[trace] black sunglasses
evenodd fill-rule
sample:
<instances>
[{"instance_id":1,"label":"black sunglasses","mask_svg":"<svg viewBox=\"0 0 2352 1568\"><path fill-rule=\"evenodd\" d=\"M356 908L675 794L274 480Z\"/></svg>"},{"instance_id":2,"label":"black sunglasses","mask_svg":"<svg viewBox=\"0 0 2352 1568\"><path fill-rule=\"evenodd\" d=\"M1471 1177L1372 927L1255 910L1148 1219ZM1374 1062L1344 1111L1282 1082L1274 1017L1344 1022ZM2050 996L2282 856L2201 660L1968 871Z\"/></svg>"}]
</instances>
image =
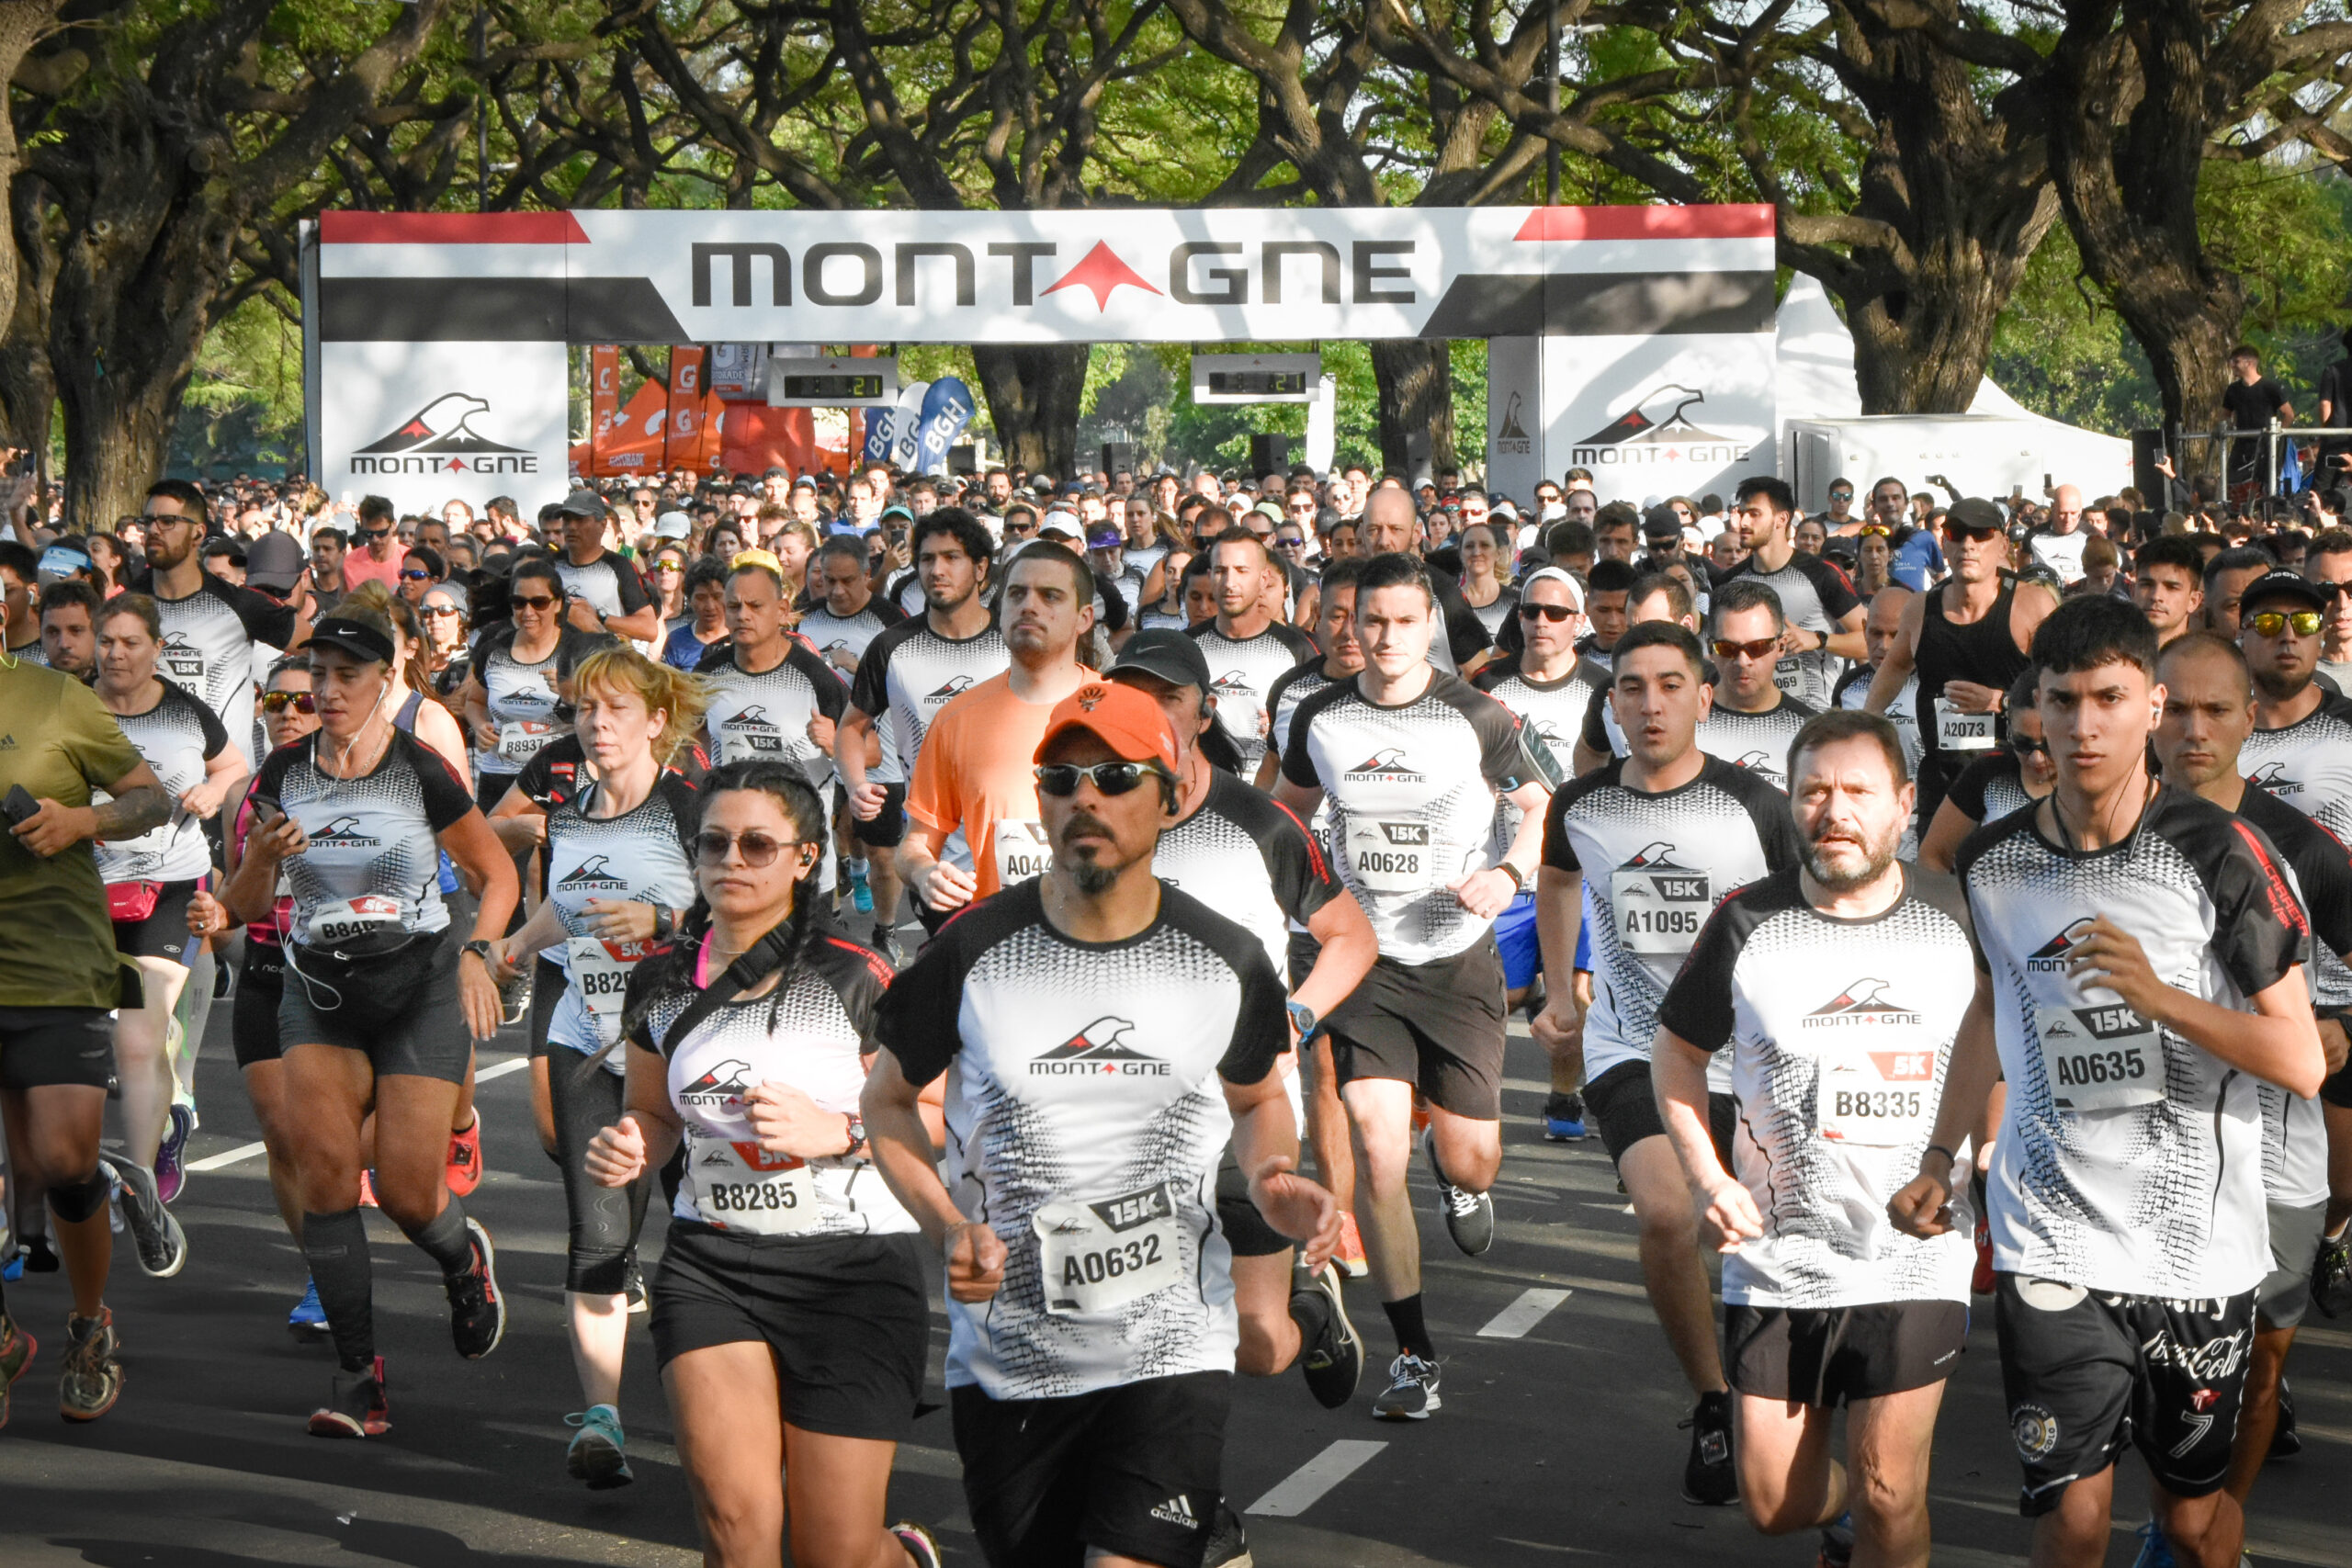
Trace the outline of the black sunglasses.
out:
<instances>
[{"instance_id":1,"label":"black sunglasses","mask_svg":"<svg viewBox=\"0 0 2352 1568\"><path fill-rule=\"evenodd\" d=\"M1518 608L1519 618L1531 623L1540 618L1555 623L1566 622L1577 613L1574 608L1566 605L1523 603Z\"/></svg>"},{"instance_id":2,"label":"black sunglasses","mask_svg":"<svg viewBox=\"0 0 2352 1568\"><path fill-rule=\"evenodd\" d=\"M2013 754L2021 757L2034 755L2047 757L2051 755L2051 749L2046 739L2037 740L2013 736L2007 740L2008 748Z\"/></svg>"},{"instance_id":3,"label":"black sunglasses","mask_svg":"<svg viewBox=\"0 0 2352 1568\"><path fill-rule=\"evenodd\" d=\"M1070 764L1036 765L1034 772L1039 792L1049 796L1067 797L1074 795L1081 779L1090 780L1098 793L1105 796L1122 795L1136 788L1148 776L1161 775L1161 770L1150 764L1114 760L1088 766Z\"/></svg>"}]
</instances>

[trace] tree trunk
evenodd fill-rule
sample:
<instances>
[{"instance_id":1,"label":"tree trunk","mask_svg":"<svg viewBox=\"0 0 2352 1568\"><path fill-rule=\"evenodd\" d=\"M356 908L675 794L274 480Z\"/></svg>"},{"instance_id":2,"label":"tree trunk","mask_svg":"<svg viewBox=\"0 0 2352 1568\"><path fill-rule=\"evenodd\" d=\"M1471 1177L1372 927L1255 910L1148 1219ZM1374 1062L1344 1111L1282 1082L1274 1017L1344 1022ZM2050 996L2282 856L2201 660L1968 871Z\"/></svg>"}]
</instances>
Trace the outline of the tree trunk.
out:
<instances>
[{"instance_id":1,"label":"tree trunk","mask_svg":"<svg viewBox=\"0 0 2352 1568\"><path fill-rule=\"evenodd\" d=\"M45 230L49 208L36 181L18 181L10 194L16 239L3 245L18 283L4 336L0 334L0 444L31 447L47 463L57 392L48 360L48 288L56 258Z\"/></svg>"},{"instance_id":2,"label":"tree trunk","mask_svg":"<svg viewBox=\"0 0 2352 1568\"><path fill-rule=\"evenodd\" d=\"M1084 344L974 345L971 351L1005 465L1068 479L1076 468L1076 432L1091 344Z\"/></svg>"},{"instance_id":3,"label":"tree trunk","mask_svg":"<svg viewBox=\"0 0 2352 1568\"><path fill-rule=\"evenodd\" d=\"M23 62L28 51L56 18L61 0L0 0L0 94ZM13 116L0 111L0 192L10 190L21 165L21 150ZM18 261L14 246L0 243L0 320L8 319L13 309L18 280Z\"/></svg>"},{"instance_id":4,"label":"tree trunk","mask_svg":"<svg viewBox=\"0 0 2352 1568\"><path fill-rule=\"evenodd\" d=\"M1410 436L1420 435L1428 439L1428 459L1431 472L1451 468L1457 464L1454 414L1448 344L1442 340L1400 339L1374 341L1369 346L1377 385L1379 437L1383 468L1403 478L1411 479Z\"/></svg>"}]
</instances>

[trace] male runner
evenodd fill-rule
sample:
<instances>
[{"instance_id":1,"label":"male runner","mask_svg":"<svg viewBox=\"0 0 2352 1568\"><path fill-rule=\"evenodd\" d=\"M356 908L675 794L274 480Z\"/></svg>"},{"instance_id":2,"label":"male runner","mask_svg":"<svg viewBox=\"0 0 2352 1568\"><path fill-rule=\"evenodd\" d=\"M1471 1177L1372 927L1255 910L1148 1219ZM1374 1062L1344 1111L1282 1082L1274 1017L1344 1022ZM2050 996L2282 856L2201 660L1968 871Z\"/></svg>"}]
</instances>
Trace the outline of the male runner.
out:
<instances>
[{"instance_id":1,"label":"male runner","mask_svg":"<svg viewBox=\"0 0 2352 1568\"><path fill-rule=\"evenodd\" d=\"M2064 584L2070 586L2085 577L2084 552L2086 545L2096 536L2084 527L2084 498L2078 486L2062 483L2052 491L2046 522L2032 529L2026 547L2030 558L2055 571Z\"/></svg>"},{"instance_id":2,"label":"male runner","mask_svg":"<svg viewBox=\"0 0 2352 1568\"><path fill-rule=\"evenodd\" d=\"M1896 854L1915 807L1900 738L1880 716L1839 710L1810 720L1791 748L1791 801L1804 861L1730 895L1712 915L1660 1007L1652 1067L1659 1111L1724 1255L1725 1346L1736 1402L1740 1496L1750 1522L1768 1535L1822 1529L1822 1561L1920 1568L1930 1557L1927 1487L1931 1438L1943 1388L1965 1342L1973 1251L1961 1231L1926 1239L1894 1232L1884 1208L1924 1154L1953 1033L1974 982L1968 936L1951 879L1905 866ZM1737 1113L1732 1175L1711 1136L1708 1071L1728 1048ZM1832 1422L1846 1404L1849 1474L1829 1456Z\"/></svg>"},{"instance_id":3,"label":"male runner","mask_svg":"<svg viewBox=\"0 0 2352 1568\"><path fill-rule=\"evenodd\" d=\"M311 612L308 600L298 592L295 604L281 604L254 590L231 584L202 570L199 554L209 520L203 492L187 480L163 479L149 488L145 518L151 592L156 600L164 636L156 673L202 699L253 764L254 645L259 643L289 651L308 641Z\"/></svg>"},{"instance_id":4,"label":"male runner","mask_svg":"<svg viewBox=\"0 0 2352 1568\"><path fill-rule=\"evenodd\" d=\"M1209 570L1218 605L1215 620L1187 628L1215 673L1218 720L1240 754L1243 778L1254 778L1268 746L1263 722L1268 693L1278 679L1317 652L1312 637L1279 618L1280 598L1268 592L1280 570L1259 536L1241 527L1227 528L1211 547Z\"/></svg>"},{"instance_id":5,"label":"male runner","mask_svg":"<svg viewBox=\"0 0 2352 1568\"><path fill-rule=\"evenodd\" d=\"M1278 975L1290 965L1290 928L1302 927L1315 955L1289 996L1297 1044L1313 1042L1324 1018L1359 984L1377 958L1377 942L1360 906L1347 894L1317 841L1289 811L1204 757L1200 743L1217 720L1211 671L1194 641L1174 629L1156 628L1131 638L1107 675L1113 682L1140 690L1158 704L1178 739L1178 818L1162 829L1155 855L1153 874L1238 922L1263 944ZM1328 1409L1351 1399L1363 1369L1363 1344L1344 1314L1337 1266L1294 1281L1291 1241L1268 1228L1249 1204L1241 1168L1228 1158L1219 1170L1219 1213L1234 1255L1232 1267L1240 1327L1238 1370L1255 1375L1275 1375L1301 1356L1308 1387ZM1344 1123L1328 1130L1344 1140Z\"/></svg>"},{"instance_id":6,"label":"male runner","mask_svg":"<svg viewBox=\"0 0 2352 1568\"><path fill-rule=\"evenodd\" d=\"M1337 1205L1295 1171L1296 1133L1275 1066L1289 1037L1282 984L1251 934L1154 875L1156 841L1175 805L1177 743L1159 706L1140 693L1090 679L1075 687L1038 728L1035 775L1052 852L1046 871L951 923L885 994L876 1032L881 1047L864 1095L865 1122L884 1179L943 1251L951 1303L947 1377L975 1534L994 1568L1086 1562L1098 1568L1200 1563L1227 1515L1220 1468L1238 1336L1227 1245L1216 1215L1215 1169L1229 1142L1263 1223L1306 1246L1306 1266L1319 1270L1338 1233ZM1007 575L1007 617L1047 579L1069 584L1069 618L1092 615L1069 551L1033 544ZM947 1074L945 1182L918 1109L919 1089Z\"/></svg>"},{"instance_id":7,"label":"male runner","mask_svg":"<svg viewBox=\"0 0 2352 1568\"><path fill-rule=\"evenodd\" d=\"M1772 673L1775 684L1817 712L1829 703L1838 660L1867 657L1862 629L1865 609L1839 572L1818 558L1795 551L1792 536L1796 505L1788 485L1774 477L1750 477L1739 485L1732 522L1749 552L1722 586L1748 576L1774 590L1783 620L1781 658Z\"/></svg>"},{"instance_id":8,"label":"male runner","mask_svg":"<svg viewBox=\"0 0 2352 1568\"><path fill-rule=\"evenodd\" d=\"M2241 544L2217 552L2205 565L2202 576L2205 621L2208 628L2233 640L2237 637L2244 591L2256 580L2275 570L2278 564L2268 551L2259 547Z\"/></svg>"},{"instance_id":9,"label":"male runner","mask_svg":"<svg viewBox=\"0 0 2352 1568\"><path fill-rule=\"evenodd\" d=\"M1700 622L1690 585L1671 574L1656 573L1637 579L1622 597L1622 618L1608 648L1594 652L1589 644L1585 657L1606 671L1613 645L1630 625L1649 621L1670 621L1697 636ZM1575 771L1578 776L1599 770L1612 758L1627 756L1629 748L1611 699L1611 682L1606 678L1591 698L1574 749ZM1702 665L1702 682L1712 687L1717 676L1713 665ZM1588 605L1595 604L1600 596L1597 591L1588 595Z\"/></svg>"},{"instance_id":10,"label":"male runner","mask_svg":"<svg viewBox=\"0 0 2352 1568\"><path fill-rule=\"evenodd\" d=\"M2236 639L2252 671L2255 728L2239 753L2238 767L2251 780L2319 822L2339 840L2352 840L2352 699L2327 690L2314 679L2322 637L2332 598L2320 584L2286 569L2276 569L2249 583L2241 600Z\"/></svg>"},{"instance_id":11,"label":"male runner","mask_svg":"<svg viewBox=\"0 0 2352 1568\"><path fill-rule=\"evenodd\" d=\"M1267 748L1253 782L1261 789L1274 789L1283 755L1287 750L1297 705L1329 684L1352 678L1363 668L1363 651L1353 634L1356 592L1364 564L1363 558L1349 557L1328 559L1320 570L1315 637L1322 651L1281 676L1268 691L1265 705Z\"/></svg>"},{"instance_id":12,"label":"male runner","mask_svg":"<svg viewBox=\"0 0 2352 1568\"><path fill-rule=\"evenodd\" d=\"M1903 615L1916 591L1893 581L1870 598L1864 629L1869 662L1850 667L1840 678L1833 694L1833 706L1849 710L1863 710L1877 670L1900 636ZM1907 778L1916 783L1923 753L1916 671L1883 711L1902 739ZM1919 839L1916 825L1906 829L1899 858L1907 863L1917 859Z\"/></svg>"},{"instance_id":13,"label":"male runner","mask_svg":"<svg viewBox=\"0 0 2352 1568\"><path fill-rule=\"evenodd\" d=\"M1388 1419L1423 1419L1440 1408L1438 1360L1423 1311L1418 1231L1406 1186L1416 1087L1430 1105L1429 1155L1454 1243L1474 1257L1491 1246L1495 1219L1487 1190L1499 1167L1505 987L1490 924L1529 879L1548 794L1511 716L1490 698L1428 663L1438 605L1419 559L1393 552L1369 559L1357 584L1355 630L1366 661L1364 671L1306 699L1295 716L1275 797L1304 819L1327 797L1343 878L1371 919L1381 951L1372 973L1328 1019L1336 1076L1362 1150L1371 1201L1357 1208L1376 1286L1398 1343L1389 1387L1374 1399L1374 1415ZM1498 797L1509 797L1526 817L1499 860L1493 857L1493 819ZM1385 505L1382 491L1368 503L1367 525Z\"/></svg>"},{"instance_id":14,"label":"male runner","mask_svg":"<svg viewBox=\"0 0 2352 1568\"><path fill-rule=\"evenodd\" d=\"M607 517L605 502L593 490L572 491L557 508L557 523L562 533L562 551L554 561L568 597L567 615L571 626L585 632L606 631L643 644L654 641L661 633L660 608L649 593L633 563L605 549ZM798 583L793 583L790 592L798 593Z\"/></svg>"},{"instance_id":15,"label":"male runner","mask_svg":"<svg viewBox=\"0 0 2352 1568\"><path fill-rule=\"evenodd\" d=\"M2166 694L2154 742L2165 783L2235 812L2264 832L2291 869L2313 932L2306 961L2321 1039L2331 1072L2342 1070L2348 1047L2342 1016L2352 1000L2352 975L2342 956L2352 950L2352 852L2317 823L2240 775L2235 756L2251 732L2256 693L2243 654L2220 637L2200 632L2174 641L2160 655L2158 671ZM2243 1506L2280 1424L2283 1363L2310 1301L2329 1198L2327 1136L2320 1102L2259 1085L2271 1269L2256 1297L2256 1337L2225 1488Z\"/></svg>"},{"instance_id":16,"label":"male runner","mask_svg":"<svg viewBox=\"0 0 2352 1568\"><path fill-rule=\"evenodd\" d=\"M1711 615L1716 675L1712 707L1697 727L1697 743L1702 750L1756 773L1777 789L1785 789L1788 746L1799 729L1821 710L1815 705L1785 691L1776 681L1775 670L1783 664L1788 626L1774 588L1760 579L1736 575L1713 594Z\"/></svg>"},{"instance_id":17,"label":"male runner","mask_svg":"<svg viewBox=\"0 0 2352 1568\"><path fill-rule=\"evenodd\" d=\"M1545 1045L1581 1039L1586 1100L1638 1216L1641 1267L1652 1306L1697 1400L1683 1491L1689 1501L1715 1506L1736 1499L1730 1400L1716 1344L1709 1282L1700 1253L1691 1188L1661 1121L1652 1088L1651 1051L1658 1006L1710 912L1731 891L1797 863L1801 852L1785 798L1761 775L1703 751L1695 736L1712 701L1696 637L1676 622L1638 622L1617 643L1610 700L1631 751L1560 789L1551 803L1537 895L1548 1000L1532 1031ZM1589 912L1593 998L1589 1016L1578 1010L1571 976L1579 930ZM1720 1122L1730 1116L1728 1067L1716 1075Z\"/></svg>"},{"instance_id":18,"label":"male runner","mask_svg":"<svg viewBox=\"0 0 2352 1568\"><path fill-rule=\"evenodd\" d=\"M2160 648L2202 626L2202 561L2198 548L2186 535L2161 535L2142 546L2134 554L2132 600L2147 616L2157 633Z\"/></svg>"},{"instance_id":19,"label":"male runner","mask_svg":"<svg viewBox=\"0 0 2352 1568\"><path fill-rule=\"evenodd\" d=\"M847 684L855 674L865 651L880 634L906 618L897 606L872 592L867 552L862 540L852 536L833 535L817 551L819 599L800 618L797 631Z\"/></svg>"},{"instance_id":20,"label":"male runner","mask_svg":"<svg viewBox=\"0 0 2352 1568\"><path fill-rule=\"evenodd\" d=\"M847 795L854 835L866 848L876 912L874 946L896 964L899 953L892 931L898 917L901 875L897 855L906 831L905 783L932 722L954 697L1006 669L1009 656L982 593L995 547L984 525L963 508L943 506L914 524L911 545L923 613L891 626L868 644L852 685L849 706L837 728L833 756ZM879 729L879 762L869 771L865 762L869 738ZM968 852L952 839L946 850L957 864L968 864Z\"/></svg>"},{"instance_id":21,"label":"male runner","mask_svg":"<svg viewBox=\"0 0 2352 1568\"><path fill-rule=\"evenodd\" d=\"M2325 1072L2300 957L2309 933L2273 850L2236 818L2147 775L2145 754L2165 694L2154 678L2157 644L2145 617L2122 601L2094 595L2061 604L2035 635L2041 711L2057 782L2044 801L1972 834L1957 860L1978 950L1977 986L1956 1042L1930 1145L1889 1212L1900 1229L1928 1236L1948 1230L1957 1151L1998 1074L2008 1089L1987 1185L2005 1393L2024 1475L2019 1511L2035 1520L2034 1562L2058 1568L2102 1562L2110 1533L2114 1460L2128 1439L2149 1464L2155 1517L2174 1555L2200 1568L2236 1564L2245 1529L2241 1506L2222 1490L2245 1375L2256 1288L2269 1271L2257 1079L2310 1096Z\"/></svg>"},{"instance_id":22,"label":"male runner","mask_svg":"<svg viewBox=\"0 0 2352 1568\"><path fill-rule=\"evenodd\" d=\"M1458 580L1442 570L1424 566L1431 592L1441 611L1442 635L1432 635L1429 659L1438 668L1453 671L1473 671L1490 652L1491 641L1484 624L1461 592ZM1366 498L1359 526L1359 556L1368 558L1385 553L1419 554L1425 536L1410 493L1400 488L1385 485Z\"/></svg>"}]
</instances>

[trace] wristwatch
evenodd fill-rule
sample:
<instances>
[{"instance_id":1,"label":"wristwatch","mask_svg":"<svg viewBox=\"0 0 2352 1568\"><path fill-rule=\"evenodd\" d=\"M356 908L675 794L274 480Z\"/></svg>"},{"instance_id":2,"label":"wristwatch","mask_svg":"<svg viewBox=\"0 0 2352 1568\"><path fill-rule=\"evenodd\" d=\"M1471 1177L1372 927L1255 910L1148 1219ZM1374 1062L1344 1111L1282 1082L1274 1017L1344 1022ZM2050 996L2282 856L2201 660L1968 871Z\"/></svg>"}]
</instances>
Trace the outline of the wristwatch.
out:
<instances>
[{"instance_id":1,"label":"wristwatch","mask_svg":"<svg viewBox=\"0 0 2352 1568\"><path fill-rule=\"evenodd\" d=\"M867 1144L866 1129L861 1116L855 1112L843 1112L843 1116L850 1143L841 1157L854 1157L865 1150Z\"/></svg>"},{"instance_id":2,"label":"wristwatch","mask_svg":"<svg viewBox=\"0 0 2352 1568\"><path fill-rule=\"evenodd\" d=\"M1498 863L1495 868L1509 877L1512 882L1516 891L1523 893L1526 888L1525 878L1516 866L1505 859Z\"/></svg>"},{"instance_id":3,"label":"wristwatch","mask_svg":"<svg viewBox=\"0 0 2352 1568\"><path fill-rule=\"evenodd\" d=\"M656 902L654 906L654 922L653 940L667 942L675 931L676 912L666 905Z\"/></svg>"},{"instance_id":4,"label":"wristwatch","mask_svg":"<svg viewBox=\"0 0 2352 1568\"><path fill-rule=\"evenodd\" d=\"M490 966L491 962L492 945L487 940L474 939L462 943L461 953L471 953L482 962L486 968Z\"/></svg>"},{"instance_id":5,"label":"wristwatch","mask_svg":"<svg viewBox=\"0 0 2352 1568\"><path fill-rule=\"evenodd\" d=\"M1299 1031L1299 1043L1303 1045L1314 1037L1319 1025L1319 1018L1312 1008L1295 999L1286 1000L1286 1010Z\"/></svg>"}]
</instances>

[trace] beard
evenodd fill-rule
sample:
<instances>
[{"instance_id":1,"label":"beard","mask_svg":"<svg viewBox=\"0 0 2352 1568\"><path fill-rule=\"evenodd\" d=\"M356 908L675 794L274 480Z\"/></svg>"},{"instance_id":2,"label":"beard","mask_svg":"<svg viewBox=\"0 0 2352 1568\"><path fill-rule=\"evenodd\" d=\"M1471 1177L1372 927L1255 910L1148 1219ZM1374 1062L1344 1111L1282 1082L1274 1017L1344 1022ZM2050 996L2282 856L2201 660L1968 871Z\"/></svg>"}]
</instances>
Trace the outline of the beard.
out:
<instances>
[{"instance_id":1,"label":"beard","mask_svg":"<svg viewBox=\"0 0 2352 1568\"><path fill-rule=\"evenodd\" d=\"M1849 859L1832 863L1820 840L1808 840L1804 854L1806 871L1824 889L1841 896L1875 881L1895 862L1901 833L1899 826L1874 842L1865 841L1857 845L1853 840L1840 838L1833 841L1840 846L1860 848L1863 853L1859 863Z\"/></svg>"}]
</instances>

